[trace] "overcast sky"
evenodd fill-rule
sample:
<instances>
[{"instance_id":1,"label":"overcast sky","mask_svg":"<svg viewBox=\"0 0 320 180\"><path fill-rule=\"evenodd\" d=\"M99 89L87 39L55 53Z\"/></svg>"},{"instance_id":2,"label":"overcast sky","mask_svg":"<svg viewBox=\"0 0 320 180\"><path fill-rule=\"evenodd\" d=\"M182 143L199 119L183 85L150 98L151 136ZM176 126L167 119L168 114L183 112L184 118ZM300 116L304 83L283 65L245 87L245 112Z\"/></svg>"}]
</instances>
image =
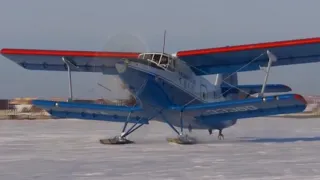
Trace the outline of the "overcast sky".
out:
<instances>
[{"instance_id":1,"label":"overcast sky","mask_svg":"<svg viewBox=\"0 0 320 180\"><path fill-rule=\"evenodd\" d=\"M171 53L181 50L270 41L312 37L320 36L319 11L320 1L314 0L303 1L299 0L272 0L268 1L252 0L231 1L207 0L163 0L159 1L143 0L129 0L125 1L113 0L56 0L52 1L34 0L1 0L0 13L0 48L26 48L82 50L112 50L125 49L162 51L163 30L167 30L166 52ZM29 96L46 97L68 97L67 74L60 72L50 72L28 71L1 56L0 61L0 75L1 91L0 98ZM319 70L320 64L312 64L273 68L270 77L270 83L282 83L291 86L295 92L306 94L320 94ZM74 77L74 95L79 98L106 97L114 98L123 96L117 82L113 77L106 77L99 74L77 73ZM264 77L262 72L240 73L240 83L262 83ZM107 83L112 92L107 91L97 86L97 82Z\"/></svg>"}]
</instances>

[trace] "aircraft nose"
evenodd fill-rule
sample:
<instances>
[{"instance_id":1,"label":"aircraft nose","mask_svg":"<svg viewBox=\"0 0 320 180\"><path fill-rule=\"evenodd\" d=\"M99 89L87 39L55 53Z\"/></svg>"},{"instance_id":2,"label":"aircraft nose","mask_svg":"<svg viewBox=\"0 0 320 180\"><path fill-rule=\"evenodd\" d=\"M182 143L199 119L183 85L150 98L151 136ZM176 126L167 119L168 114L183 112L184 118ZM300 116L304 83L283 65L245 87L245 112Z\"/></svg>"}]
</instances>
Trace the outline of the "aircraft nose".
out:
<instances>
[{"instance_id":1,"label":"aircraft nose","mask_svg":"<svg viewBox=\"0 0 320 180\"><path fill-rule=\"evenodd\" d=\"M115 67L118 72L118 73L122 73L126 71L127 67L127 64L125 63L117 63L116 62Z\"/></svg>"}]
</instances>

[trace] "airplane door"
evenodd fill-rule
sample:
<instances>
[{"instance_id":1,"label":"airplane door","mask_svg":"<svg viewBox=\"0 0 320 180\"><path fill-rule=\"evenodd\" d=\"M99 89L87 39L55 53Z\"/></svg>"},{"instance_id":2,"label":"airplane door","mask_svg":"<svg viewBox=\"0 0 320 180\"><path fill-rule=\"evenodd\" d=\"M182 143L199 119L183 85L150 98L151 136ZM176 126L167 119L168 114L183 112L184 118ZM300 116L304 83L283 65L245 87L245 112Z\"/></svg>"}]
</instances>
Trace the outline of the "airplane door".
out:
<instances>
[{"instance_id":1,"label":"airplane door","mask_svg":"<svg viewBox=\"0 0 320 180\"><path fill-rule=\"evenodd\" d=\"M201 84L200 88L201 98L204 100L208 99L207 98L207 89L205 85Z\"/></svg>"}]
</instances>

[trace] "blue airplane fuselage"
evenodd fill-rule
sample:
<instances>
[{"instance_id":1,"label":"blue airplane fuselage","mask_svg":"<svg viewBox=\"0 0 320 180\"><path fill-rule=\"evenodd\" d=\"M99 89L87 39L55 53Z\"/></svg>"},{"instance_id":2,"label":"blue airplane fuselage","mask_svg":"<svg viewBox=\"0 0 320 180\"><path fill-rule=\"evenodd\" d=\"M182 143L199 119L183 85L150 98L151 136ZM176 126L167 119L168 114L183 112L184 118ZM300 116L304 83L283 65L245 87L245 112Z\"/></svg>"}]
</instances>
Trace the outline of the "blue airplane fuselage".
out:
<instances>
[{"instance_id":1,"label":"blue airplane fuselage","mask_svg":"<svg viewBox=\"0 0 320 180\"><path fill-rule=\"evenodd\" d=\"M181 127L180 118L180 112L172 110L169 107L176 105L182 106L186 105L199 104L205 103L205 102L182 88L178 87L176 83L171 79L160 75L162 74L157 73L135 66L128 65L122 64L117 64L117 69L119 72L119 76L123 82L128 88L131 93L136 96L137 101L139 106L143 107L142 116L147 117L153 117L152 120L164 122L168 122L174 126ZM202 123L203 122L199 121L194 117L183 114L182 118L183 120L183 128L193 127L191 129L223 129L231 126L235 124L237 120L216 119L212 119L210 125Z\"/></svg>"}]
</instances>

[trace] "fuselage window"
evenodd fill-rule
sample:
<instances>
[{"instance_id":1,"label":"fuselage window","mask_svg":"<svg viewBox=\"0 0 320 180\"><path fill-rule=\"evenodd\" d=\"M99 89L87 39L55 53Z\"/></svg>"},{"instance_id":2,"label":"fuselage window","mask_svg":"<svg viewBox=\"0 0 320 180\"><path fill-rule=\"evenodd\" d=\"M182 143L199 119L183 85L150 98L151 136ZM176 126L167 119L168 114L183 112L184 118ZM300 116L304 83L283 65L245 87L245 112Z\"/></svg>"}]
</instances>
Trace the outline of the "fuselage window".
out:
<instances>
[{"instance_id":1,"label":"fuselage window","mask_svg":"<svg viewBox=\"0 0 320 180\"><path fill-rule=\"evenodd\" d=\"M169 62L168 70L169 69L171 71L175 71L175 60L171 58Z\"/></svg>"},{"instance_id":2,"label":"fuselage window","mask_svg":"<svg viewBox=\"0 0 320 180\"><path fill-rule=\"evenodd\" d=\"M205 99L207 98L207 89L205 85L201 85L200 90L202 98Z\"/></svg>"}]
</instances>

